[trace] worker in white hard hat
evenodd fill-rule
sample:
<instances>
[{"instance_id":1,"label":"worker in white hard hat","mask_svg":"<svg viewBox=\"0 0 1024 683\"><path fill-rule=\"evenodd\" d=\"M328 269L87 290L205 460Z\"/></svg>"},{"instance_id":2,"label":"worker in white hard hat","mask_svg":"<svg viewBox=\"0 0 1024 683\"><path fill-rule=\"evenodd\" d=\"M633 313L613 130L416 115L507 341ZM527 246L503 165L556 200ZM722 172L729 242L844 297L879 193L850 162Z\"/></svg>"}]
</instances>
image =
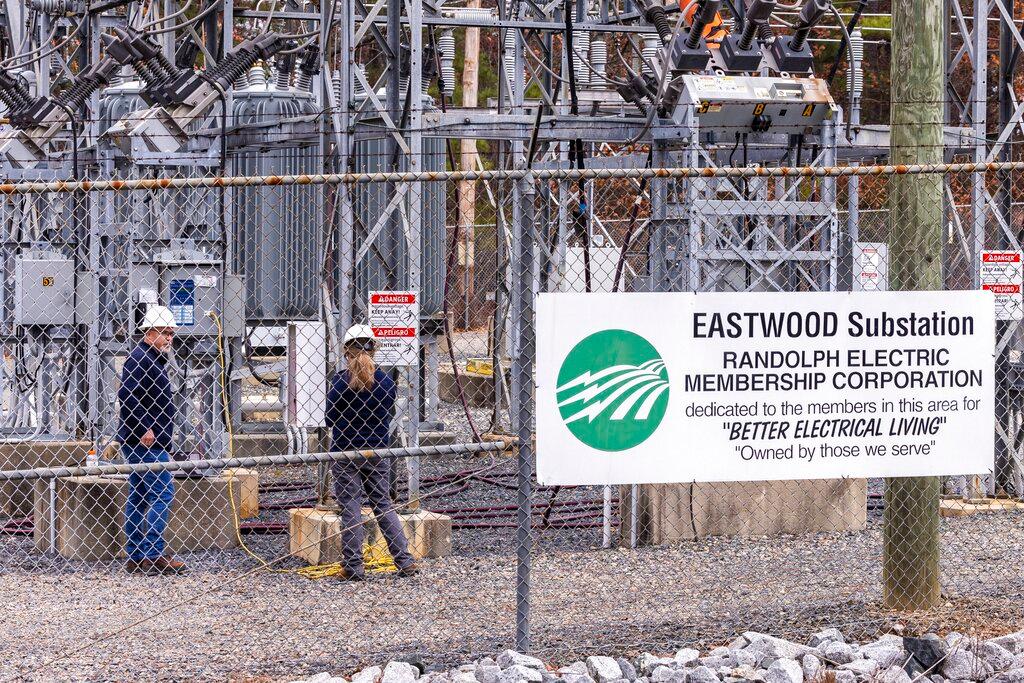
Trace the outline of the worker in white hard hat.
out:
<instances>
[{"instance_id":1,"label":"worker in white hard hat","mask_svg":"<svg viewBox=\"0 0 1024 683\"><path fill-rule=\"evenodd\" d=\"M170 309L164 306L150 305L140 327L144 337L124 362L118 396L120 407L120 420L118 435L122 455L128 464L169 462L172 445L175 408L172 387L166 368L168 352L171 348L177 323ZM133 473L129 474L129 493L125 511L127 570L134 573L157 574L175 574L183 571L186 566L167 551L163 535L168 523L174 492L173 477L168 470Z\"/></svg>"},{"instance_id":2,"label":"worker in white hard hat","mask_svg":"<svg viewBox=\"0 0 1024 683\"><path fill-rule=\"evenodd\" d=\"M369 325L353 325L344 335L344 355L347 368L333 376L327 398L326 421L331 430L333 451L388 448L390 442L390 432L397 392L393 379L375 366L376 336ZM363 551L364 532L361 522L362 499L367 498L400 576L411 576L418 569L408 550L408 544L390 496L390 460L375 455L356 461L340 460L332 464L335 498L340 509L341 523L343 579L357 582L364 578Z\"/></svg>"}]
</instances>

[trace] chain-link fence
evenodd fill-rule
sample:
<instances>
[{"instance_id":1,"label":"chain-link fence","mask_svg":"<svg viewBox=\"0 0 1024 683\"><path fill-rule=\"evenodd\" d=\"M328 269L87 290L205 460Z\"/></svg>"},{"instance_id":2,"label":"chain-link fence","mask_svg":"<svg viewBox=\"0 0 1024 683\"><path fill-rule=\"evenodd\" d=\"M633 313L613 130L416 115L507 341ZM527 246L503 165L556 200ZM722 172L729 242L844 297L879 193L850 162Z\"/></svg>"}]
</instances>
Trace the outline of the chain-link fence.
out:
<instances>
[{"instance_id":1,"label":"chain-link fence","mask_svg":"<svg viewBox=\"0 0 1024 683\"><path fill-rule=\"evenodd\" d=\"M865 639L885 632L968 631L981 635L1010 631L1022 621L1024 522L1021 476L1020 360L1021 266L1014 164L897 168L550 170L324 176L183 177L0 186L4 263L0 432L0 590L18 608L0 674L45 679L108 677L128 657L154 676L171 664L181 676L281 675L303 665L348 670L410 652L446 663L519 645L559 662L599 650L625 655L721 644L751 629L799 639L828 625ZM993 289L1002 312L997 327L994 425L976 438L997 440L994 470L939 480L854 479L543 487L534 480L534 416L535 302L540 292L809 292L913 289ZM941 596L928 610L897 611L883 603L882 555L918 553L937 526ZM914 192L933 198L928 232L905 233L920 222Z\"/></svg>"}]
</instances>

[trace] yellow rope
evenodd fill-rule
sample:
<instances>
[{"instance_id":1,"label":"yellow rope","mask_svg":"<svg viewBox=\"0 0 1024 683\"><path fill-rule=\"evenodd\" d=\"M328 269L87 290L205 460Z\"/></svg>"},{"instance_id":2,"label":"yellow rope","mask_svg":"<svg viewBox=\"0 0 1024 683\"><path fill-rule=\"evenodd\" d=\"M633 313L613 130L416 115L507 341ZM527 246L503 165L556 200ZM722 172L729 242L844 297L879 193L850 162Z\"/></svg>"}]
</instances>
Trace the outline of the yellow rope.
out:
<instances>
[{"instance_id":1,"label":"yellow rope","mask_svg":"<svg viewBox=\"0 0 1024 683\"><path fill-rule=\"evenodd\" d=\"M344 570L340 562L321 564L295 569L286 569L274 568L263 558L251 550L244 541L240 530L241 520L231 485L231 480L237 478L229 474L227 490L233 514L235 535L240 547L264 569L272 573L285 574L296 574L308 579L320 579L344 576ZM364 543L364 568L367 573L378 573L398 571L388 551L383 538L379 538L372 544ZM224 349L222 324L216 312L210 311L206 314L212 318L217 328L218 355L221 372L221 392L224 409L228 406L226 365ZM233 458L233 433L230 415L225 421L228 438L228 458ZM241 484L238 491L241 495Z\"/></svg>"}]
</instances>

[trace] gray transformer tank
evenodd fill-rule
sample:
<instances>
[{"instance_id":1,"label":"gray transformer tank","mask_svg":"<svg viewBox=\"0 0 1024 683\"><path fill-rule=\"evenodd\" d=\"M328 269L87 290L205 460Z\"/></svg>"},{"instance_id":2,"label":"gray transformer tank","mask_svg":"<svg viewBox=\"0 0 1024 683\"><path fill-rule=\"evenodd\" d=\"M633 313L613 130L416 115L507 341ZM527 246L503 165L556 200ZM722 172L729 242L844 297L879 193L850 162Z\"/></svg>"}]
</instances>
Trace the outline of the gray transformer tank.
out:
<instances>
[{"instance_id":1,"label":"gray transformer tank","mask_svg":"<svg viewBox=\"0 0 1024 683\"><path fill-rule=\"evenodd\" d=\"M359 307L366 304L370 290L403 290L409 288L409 266L412 258L420 257L421 287L420 318L439 318L443 309L443 297L445 264L447 187L444 181L420 182L422 201L419 206L409 206L409 221L420 219L421 231L420 245L409 245L400 212L395 210L386 220L370 248L356 265L355 280L355 297ZM395 183L358 183L353 186L356 226L343 226L346 231L355 230L356 239L341 240L347 247L358 250L380 219L396 191ZM387 172L390 168L388 137L381 121L365 120L357 124L354 160L356 173ZM446 167L445 139L425 136L422 141L423 155L419 171L444 171ZM432 97L424 95L423 111L434 110Z\"/></svg>"},{"instance_id":2,"label":"gray transformer tank","mask_svg":"<svg viewBox=\"0 0 1024 683\"><path fill-rule=\"evenodd\" d=\"M328 188L322 185L265 186L233 188L235 270L244 277L246 297L245 312L246 320L268 322L317 318L320 302L320 285L322 266L323 195ZM229 173L238 176L289 175L318 173L322 169L316 124L312 117L318 110L310 93L291 89L279 91L263 84L235 91L230 127L239 127L229 140Z\"/></svg>"}]
</instances>

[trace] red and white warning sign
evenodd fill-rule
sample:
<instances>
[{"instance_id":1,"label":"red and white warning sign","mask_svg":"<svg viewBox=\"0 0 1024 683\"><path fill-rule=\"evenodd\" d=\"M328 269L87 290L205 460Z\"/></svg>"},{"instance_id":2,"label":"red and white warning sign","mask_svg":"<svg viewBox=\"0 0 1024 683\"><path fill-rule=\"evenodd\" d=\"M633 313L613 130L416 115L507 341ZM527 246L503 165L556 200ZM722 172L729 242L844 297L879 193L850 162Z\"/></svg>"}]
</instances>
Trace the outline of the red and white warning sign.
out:
<instances>
[{"instance_id":1,"label":"red and white warning sign","mask_svg":"<svg viewBox=\"0 0 1024 683\"><path fill-rule=\"evenodd\" d=\"M373 328L377 341L376 363L383 366L414 366L418 363L419 353L418 333L419 329L419 299L417 291L375 291L370 293L368 310L369 324Z\"/></svg>"},{"instance_id":2,"label":"red and white warning sign","mask_svg":"<svg viewBox=\"0 0 1024 683\"><path fill-rule=\"evenodd\" d=\"M1022 253L1018 251L983 251L980 276L981 289L994 292L995 298L995 312L997 320L1024 320L1024 297L1022 297L1022 284L1024 284L1024 269L1022 269Z\"/></svg>"}]
</instances>

